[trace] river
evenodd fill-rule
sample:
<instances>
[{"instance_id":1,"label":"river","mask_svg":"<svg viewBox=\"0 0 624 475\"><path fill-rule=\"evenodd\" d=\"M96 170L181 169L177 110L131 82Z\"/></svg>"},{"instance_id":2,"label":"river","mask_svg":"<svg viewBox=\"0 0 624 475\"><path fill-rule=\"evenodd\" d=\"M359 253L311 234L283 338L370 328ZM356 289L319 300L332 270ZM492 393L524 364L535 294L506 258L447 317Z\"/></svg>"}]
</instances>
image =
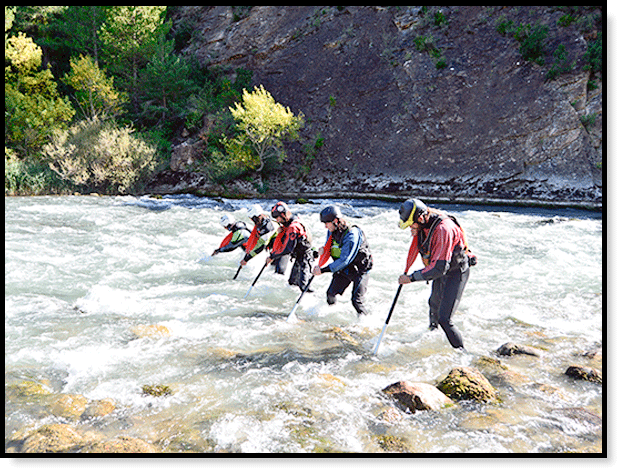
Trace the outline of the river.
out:
<instances>
[{"instance_id":1,"label":"river","mask_svg":"<svg viewBox=\"0 0 624 475\"><path fill-rule=\"evenodd\" d=\"M5 398L5 441L18 431L61 421L112 438L122 434L142 439L167 452L284 453L384 453L390 441L401 451L430 454L602 452L603 391L600 384L572 380L563 373L573 363L602 370L602 360L588 359L584 353L602 350L602 214L590 211L439 205L458 218L478 259L454 319L463 337L467 352L454 351L441 330L428 331L428 284L414 282L402 291L377 355L372 355L403 270L411 237L398 228L398 203L361 200L338 200L349 221L365 230L374 258L367 297L370 314L359 319L349 301L350 289L331 307L324 302L330 275L315 277L312 293L304 295L292 321L286 319L300 294L298 289L288 286L286 277L267 270L244 298L265 257L257 257L233 280L242 251L210 256L227 233L218 222L224 211L248 222L246 209L256 202L269 211L274 201L199 198L185 194L156 198L78 196L5 198L5 388L26 381L42 383L52 394L80 394L89 401L114 400L115 411L101 417L68 420L53 414L45 404L21 398ZM399 380L436 384L456 366L472 366L481 355L499 358L518 379L496 384L502 404L463 403L437 412L397 413L380 390ZM329 200L315 200L307 204L291 204L320 249L327 234L317 214ZM495 350L508 341L536 348L541 356L498 357ZM166 396L144 395L143 385L167 385L173 393Z\"/></svg>"}]
</instances>

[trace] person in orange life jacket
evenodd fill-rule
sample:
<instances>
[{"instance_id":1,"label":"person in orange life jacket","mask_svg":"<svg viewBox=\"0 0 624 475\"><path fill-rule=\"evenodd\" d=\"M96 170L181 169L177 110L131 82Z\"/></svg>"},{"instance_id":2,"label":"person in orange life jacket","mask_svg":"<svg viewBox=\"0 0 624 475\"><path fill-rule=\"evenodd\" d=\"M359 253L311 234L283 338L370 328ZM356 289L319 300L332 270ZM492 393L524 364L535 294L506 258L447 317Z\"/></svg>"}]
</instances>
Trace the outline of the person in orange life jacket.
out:
<instances>
[{"instance_id":1,"label":"person in orange life jacket","mask_svg":"<svg viewBox=\"0 0 624 475\"><path fill-rule=\"evenodd\" d=\"M267 214L262 209L259 205L255 204L249 210L248 215L255 225L244 247L246 254L240 262L240 266L245 266L251 259L266 249L270 251L277 235L276 227ZM275 267L275 272L284 275L288 261L289 256L285 256L272 263Z\"/></svg>"},{"instance_id":2,"label":"person in orange life jacket","mask_svg":"<svg viewBox=\"0 0 624 475\"><path fill-rule=\"evenodd\" d=\"M284 202L280 201L272 209L271 214L280 226L278 233L273 243L270 255L267 259L267 264L277 261L287 256L294 260L290 276L288 281L289 285L297 285L303 292L306 288L312 276L312 263L314 259L314 255L312 247L309 242L305 228L301 222L292 213L288 207Z\"/></svg>"},{"instance_id":3,"label":"person in orange life jacket","mask_svg":"<svg viewBox=\"0 0 624 475\"><path fill-rule=\"evenodd\" d=\"M251 232L247 224L241 221L237 221L229 214L224 214L220 220L221 224L229 233L223 240L220 245L212 254L213 256L219 253L226 252L230 252L241 247L246 243L250 236Z\"/></svg>"},{"instance_id":4,"label":"person in orange life jacket","mask_svg":"<svg viewBox=\"0 0 624 475\"><path fill-rule=\"evenodd\" d=\"M369 313L364 306L364 296L366 292L369 279L369 273L373 264L372 256L364 232L356 226L349 225L344 218L341 211L337 206L332 205L323 209L320 214L320 219L328 230L327 240L319 260L319 265L314 267L313 274L317 276L327 272L333 273L332 281L327 291L327 301L330 306L336 303L336 295L341 295L352 282L353 284L351 301L359 316ZM330 256L334 261L324 267Z\"/></svg>"},{"instance_id":5,"label":"person in orange life jacket","mask_svg":"<svg viewBox=\"0 0 624 475\"><path fill-rule=\"evenodd\" d=\"M399 277L399 284L405 285L417 281L432 281L432 289L429 304L430 329L435 330L439 324L444 331L450 344L455 348L464 348L463 339L456 326L452 323L451 319L459 303L470 273L470 266L476 264L476 258L468 249L464 232L455 218L443 212L427 207L421 200L409 199L402 204L399 211L400 217L399 227L404 230L409 226L413 239L409 251L405 273ZM425 267L408 275L407 274L418 254L420 254Z\"/></svg>"}]
</instances>

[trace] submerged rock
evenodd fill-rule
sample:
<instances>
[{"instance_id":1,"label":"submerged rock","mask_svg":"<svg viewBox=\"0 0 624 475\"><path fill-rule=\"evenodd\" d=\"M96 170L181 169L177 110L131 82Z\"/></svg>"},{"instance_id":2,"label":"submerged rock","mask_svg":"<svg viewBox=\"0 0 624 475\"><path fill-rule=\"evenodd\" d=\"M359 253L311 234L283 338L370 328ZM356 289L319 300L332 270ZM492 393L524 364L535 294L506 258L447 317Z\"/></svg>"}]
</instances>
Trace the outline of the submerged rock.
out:
<instances>
[{"instance_id":1,"label":"submerged rock","mask_svg":"<svg viewBox=\"0 0 624 475\"><path fill-rule=\"evenodd\" d=\"M63 394L58 397L54 403L50 407L50 411L54 416L63 417L71 419L78 419L85 411L88 401L86 397L76 394Z\"/></svg>"},{"instance_id":2,"label":"submerged rock","mask_svg":"<svg viewBox=\"0 0 624 475\"><path fill-rule=\"evenodd\" d=\"M52 394L43 384L31 381L25 381L19 383L8 385L5 390L5 397L9 399L16 399L37 396L44 396Z\"/></svg>"},{"instance_id":3,"label":"submerged rock","mask_svg":"<svg viewBox=\"0 0 624 475\"><path fill-rule=\"evenodd\" d=\"M453 400L457 401L462 400L473 400L479 402L500 402L500 399L495 388L491 384L477 369L466 367L459 367L451 370L447 377L438 384L437 388Z\"/></svg>"},{"instance_id":4,"label":"submerged rock","mask_svg":"<svg viewBox=\"0 0 624 475\"><path fill-rule=\"evenodd\" d=\"M50 424L41 427L26 437L23 443L21 452L26 453L65 453L74 451L82 444L84 440L83 436L70 426L66 424Z\"/></svg>"},{"instance_id":5,"label":"submerged rock","mask_svg":"<svg viewBox=\"0 0 624 475\"><path fill-rule=\"evenodd\" d=\"M115 404L112 399L106 398L107 399L98 400L90 402L81 416L81 419L88 419L100 417L103 417L111 413L115 410Z\"/></svg>"},{"instance_id":6,"label":"submerged rock","mask_svg":"<svg viewBox=\"0 0 624 475\"><path fill-rule=\"evenodd\" d=\"M168 328L162 325L138 325L129 329L133 335L137 338L152 337L150 338L163 337L169 337L171 334Z\"/></svg>"},{"instance_id":7,"label":"submerged rock","mask_svg":"<svg viewBox=\"0 0 624 475\"><path fill-rule=\"evenodd\" d=\"M157 397L168 396L173 394L173 390L169 386L165 385L142 385L142 394L145 396L153 396Z\"/></svg>"},{"instance_id":8,"label":"submerged rock","mask_svg":"<svg viewBox=\"0 0 624 475\"><path fill-rule=\"evenodd\" d=\"M140 439L124 436L120 436L112 440L102 441L91 445L81 450L80 452L87 453L157 453L161 451L155 446Z\"/></svg>"},{"instance_id":9,"label":"submerged rock","mask_svg":"<svg viewBox=\"0 0 624 475\"><path fill-rule=\"evenodd\" d=\"M434 386L426 383L413 383L404 381L400 381L389 386L381 391L398 402L402 409L412 412L424 410L438 410L453 405L453 401Z\"/></svg>"},{"instance_id":10,"label":"submerged rock","mask_svg":"<svg viewBox=\"0 0 624 475\"><path fill-rule=\"evenodd\" d=\"M583 380L592 382L602 384L602 376L601 372L593 368L573 365L568 368L565 373L568 376L576 380Z\"/></svg>"},{"instance_id":11,"label":"submerged rock","mask_svg":"<svg viewBox=\"0 0 624 475\"><path fill-rule=\"evenodd\" d=\"M508 342L497 349L496 353L502 356L509 356L520 355L520 354L538 357L540 356L538 352L534 349L527 346Z\"/></svg>"}]
</instances>

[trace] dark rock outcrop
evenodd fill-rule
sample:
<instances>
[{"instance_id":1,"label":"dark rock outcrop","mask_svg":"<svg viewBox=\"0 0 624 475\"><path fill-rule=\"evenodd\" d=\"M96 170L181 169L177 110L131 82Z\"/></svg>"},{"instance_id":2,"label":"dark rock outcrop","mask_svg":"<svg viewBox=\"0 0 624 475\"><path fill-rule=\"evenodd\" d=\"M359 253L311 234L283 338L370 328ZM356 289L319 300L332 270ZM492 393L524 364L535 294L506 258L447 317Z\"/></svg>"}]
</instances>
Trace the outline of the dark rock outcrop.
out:
<instances>
[{"instance_id":1,"label":"dark rock outcrop","mask_svg":"<svg viewBox=\"0 0 624 475\"><path fill-rule=\"evenodd\" d=\"M305 114L306 124L300 143L290 145L283 173L268 182L270 193L282 196L371 194L397 197L410 195L459 201L501 200L510 202L567 203L602 208L602 82L583 69L587 44L601 28L601 7L586 13L599 19L582 32L574 23L566 28L557 23L565 13L555 7L454 6L438 7L379 7L253 6L242 20L235 16L230 6L186 6L177 8L173 29L190 28L195 32L184 50L205 65L243 67L253 72L253 84L262 84L279 102ZM496 30L502 19L518 24L548 26L543 67L522 59L517 40ZM546 74L554 65L557 46L563 45L573 69L550 81ZM191 136L176 150L174 168L181 171L197 150ZM312 143L319 134L325 142L313 159L310 172L301 173L306 155L301 144ZM193 186L199 191L206 185L196 181Z\"/></svg>"}]
</instances>

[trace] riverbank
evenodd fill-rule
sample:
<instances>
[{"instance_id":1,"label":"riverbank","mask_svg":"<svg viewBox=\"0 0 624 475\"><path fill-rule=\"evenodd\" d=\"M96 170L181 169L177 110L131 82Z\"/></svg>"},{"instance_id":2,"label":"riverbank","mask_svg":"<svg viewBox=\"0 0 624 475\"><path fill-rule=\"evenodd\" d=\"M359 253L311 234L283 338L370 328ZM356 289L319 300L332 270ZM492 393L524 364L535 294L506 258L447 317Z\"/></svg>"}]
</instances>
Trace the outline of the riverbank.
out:
<instances>
[{"instance_id":1,"label":"riverbank","mask_svg":"<svg viewBox=\"0 0 624 475\"><path fill-rule=\"evenodd\" d=\"M191 194L200 197L248 199L284 199L297 200L326 199L367 199L394 202L400 202L406 199L416 197L429 204L454 204L492 206L534 207L554 209L555 208L569 208L596 211L602 211L602 201L534 198L529 197L513 198L505 198L485 195L465 196L438 194L422 194L415 190L387 193L379 191L357 191L357 187L337 187L319 186L319 191L315 191L313 187L301 180L281 177L265 180L237 180L223 184L212 183L201 173L166 170L156 175L146 186L146 193L155 196L174 194Z\"/></svg>"}]
</instances>

